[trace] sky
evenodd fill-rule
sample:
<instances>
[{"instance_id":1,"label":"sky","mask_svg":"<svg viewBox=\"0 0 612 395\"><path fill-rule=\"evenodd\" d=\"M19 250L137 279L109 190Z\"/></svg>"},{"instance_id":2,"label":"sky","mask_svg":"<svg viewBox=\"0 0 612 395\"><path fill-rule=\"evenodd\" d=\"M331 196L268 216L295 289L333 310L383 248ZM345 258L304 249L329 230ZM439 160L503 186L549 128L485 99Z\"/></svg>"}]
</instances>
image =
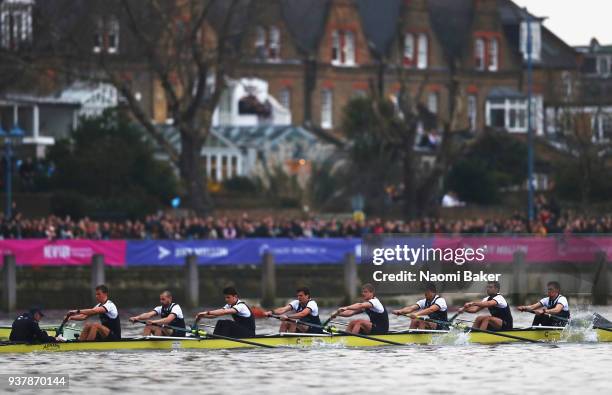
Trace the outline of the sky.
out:
<instances>
[{"instance_id":1,"label":"sky","mask_svg":"<svg viewBox=\"0 0 612 395\"><path fill-rule=\"evenodd\" d=\"M579 45L587 45L593 37L597 38L601 44L612 44L612 0L512 0L517 4L528 9L533 14L540 17L549 17L544 23L546 27L572 46Z\"/></svg>"}]
</instances>

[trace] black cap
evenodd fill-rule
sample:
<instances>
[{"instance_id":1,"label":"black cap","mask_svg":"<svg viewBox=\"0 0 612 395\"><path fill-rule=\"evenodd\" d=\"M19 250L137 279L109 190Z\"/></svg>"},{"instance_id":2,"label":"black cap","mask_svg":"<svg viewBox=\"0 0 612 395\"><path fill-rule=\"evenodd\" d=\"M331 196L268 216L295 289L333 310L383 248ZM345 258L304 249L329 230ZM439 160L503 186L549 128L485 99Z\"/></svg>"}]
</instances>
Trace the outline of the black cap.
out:
<instances>
[{"instance_id":1,"label":"black cap","mask_svg":"<svg viewBox=\"0 0 612 395\"><path fill-rule=\"evenodd\" d=\"M29 311L31 315L33 315L37 313L42 317L44 317L44 314L41 308L42 307L31 307Z\"/></svg>"}]
</instances>

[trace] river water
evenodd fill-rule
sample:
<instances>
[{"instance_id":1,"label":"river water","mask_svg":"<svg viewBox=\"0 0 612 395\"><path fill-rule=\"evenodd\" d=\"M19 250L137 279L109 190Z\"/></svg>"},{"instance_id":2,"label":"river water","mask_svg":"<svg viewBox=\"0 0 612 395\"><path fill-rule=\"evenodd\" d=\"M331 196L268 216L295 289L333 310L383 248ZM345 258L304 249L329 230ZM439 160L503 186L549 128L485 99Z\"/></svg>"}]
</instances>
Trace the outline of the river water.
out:
<instances>
[{"instance_id":1,"label":"river water","mask_svg":"<svg viewBox=\"0 0 612 395\"><path fill-rule=\"evenodd\" d=\"M264 349L188 351L107 352L53 353L0 355L1 373L36 374L70 374L70 389L61 393L107 394L111 391L124 394L192 392L210 394L320 394L377 393L497 394L549 393L562 394L612 394L612 343L509 344L492 346L456 343L452 344L402 347L342 348L331 346L312 349ZM276 330L278 322L274 320L258 320L258 333L269 333ZM514 311L515 326L528 325L532 316ZM403 329L408 320L392 316L391 329ZM138 327L125 323L125 335L138 335ZM595 309L609 319L612 315L612 307L604 307ZM31 390L19 390L18 393L41 393ZM55 392L47 388L43 393ZM45 319L47 324L55 319ZM328 310L321 313L327 317Z\"/></svg>"}]
</instances>

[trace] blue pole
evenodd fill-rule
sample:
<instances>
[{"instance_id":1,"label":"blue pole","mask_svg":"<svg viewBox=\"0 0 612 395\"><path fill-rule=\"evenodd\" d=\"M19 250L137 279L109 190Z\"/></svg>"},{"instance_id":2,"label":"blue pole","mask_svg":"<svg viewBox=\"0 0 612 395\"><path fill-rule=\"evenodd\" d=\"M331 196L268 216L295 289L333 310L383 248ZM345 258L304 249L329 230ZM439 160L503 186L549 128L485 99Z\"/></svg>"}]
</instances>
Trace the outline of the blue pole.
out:
<instances>
[{"instance_id":1,"label":"blue pole","mask_svg":"<svg viewBox=\"0 0 612 395\"><path fill-rule=\"evenodd\" d=\"M6 219L9 220L12 218L12 149L11 145L12 143L10 138L8 138L5 145L6 157L6 204Z\"/></svg>"},{"instance_id":2,"label":"blue pole","mask_svg":"<svg viewBox=\"0 0 612 395\"><path fill-rule=\"evenodd\" d=\"M528 217L531 222L534 218L534 185L533 181L534 161L533 133L532 116L532 93L533 83L532 78L533 70L532 47L533 47L531 26L532 20L531 16L527 11L527 63L528 95L527 119L528 133Z\"/></svg>"}]
</instances>

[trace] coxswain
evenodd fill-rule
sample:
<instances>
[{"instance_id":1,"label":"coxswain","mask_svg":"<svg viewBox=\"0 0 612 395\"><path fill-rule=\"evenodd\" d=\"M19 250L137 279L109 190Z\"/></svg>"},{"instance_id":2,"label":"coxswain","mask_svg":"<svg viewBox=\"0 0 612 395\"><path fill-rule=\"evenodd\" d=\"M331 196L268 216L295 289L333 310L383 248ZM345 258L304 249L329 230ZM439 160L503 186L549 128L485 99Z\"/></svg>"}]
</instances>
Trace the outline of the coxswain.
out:
<instances>
[{"instance_id":1,"label":"coxswain","mask_svg":"<svg viewBox=\"0 0 612 395\"><path fill-rule=\"evenodd\" d=\"M33 344L50 343L54 343L59 340L54 337L49 335L39 327L39 322L45 316L40 308L35 307L17 317L13 322L9 340L15 342L24 342Z\"/></svg>"}]
</instances>

